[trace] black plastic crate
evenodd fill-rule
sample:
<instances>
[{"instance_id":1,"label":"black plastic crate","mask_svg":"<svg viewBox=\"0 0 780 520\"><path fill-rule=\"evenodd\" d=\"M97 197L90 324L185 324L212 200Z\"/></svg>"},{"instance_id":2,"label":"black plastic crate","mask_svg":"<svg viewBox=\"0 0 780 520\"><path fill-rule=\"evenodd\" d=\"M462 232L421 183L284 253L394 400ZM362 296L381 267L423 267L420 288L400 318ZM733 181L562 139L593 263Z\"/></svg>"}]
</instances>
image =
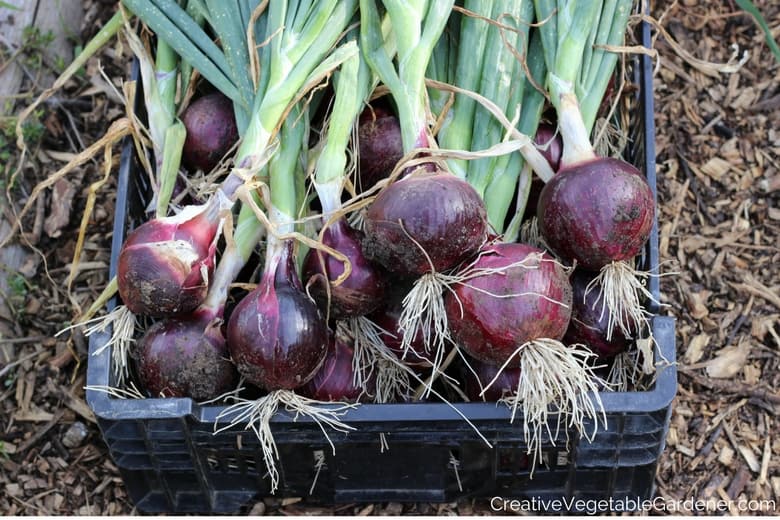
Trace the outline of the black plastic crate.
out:
<instances>
[{"instance_id":1,"label":"black plastic crate","mask_svg":"<svg viewBox=\"0 0 780 520\"><path fill-rule=\"evenodd\" d=\"M600 428L592 442L573 436L568 444L543 441L543 464L536 466L532 479L520 418L510 425L508 408L494 403L461 403L455 405L494 446L490 449L449 405L437 403L391 404L364 404L347 412L342 421L356 429L348 434L329 432L336 449L334 455L318 426L305 418L297 421L281 410L271 425L280 452L278 497L303 497L309 502L323 504L390 501L421 502L450 502L462 497L492 497L564 501L576 508L587 507L571 500L610 500L636 504L653 496L656 467L665 444L676 387L674 319L656 315L651 324L657 343L656 358L672 362L660 368L653 390L641 392L603 392L601 397L609 424ZM101 391L87 390L87 396L112 457L122 474L129 496L141 512L234 513L254 499L269 495L269 484L259 444L254 434L239 427L214 435L214 423L224 406L201 406L189 399L115 399ZM644 170L654 192L656 182L651 61L647 56L639 57L633 73L639 91L629 159ZM122 150L112 251L111 276L131 217L143 214L140 195L146 190L144 175L139 175L130 142ZM91 336L87 378L88 386L104 386L112 383L109 350L93 355L108 341L108 334ZM655 222L642 263L651 268L658 268L658 229ZM649 290L659 299L658 278L649 278ZM390 450L380 451L380 433L385 435ZM649 45L649 26L642 27L643 42Z\"/></svg>"}]
</instances>

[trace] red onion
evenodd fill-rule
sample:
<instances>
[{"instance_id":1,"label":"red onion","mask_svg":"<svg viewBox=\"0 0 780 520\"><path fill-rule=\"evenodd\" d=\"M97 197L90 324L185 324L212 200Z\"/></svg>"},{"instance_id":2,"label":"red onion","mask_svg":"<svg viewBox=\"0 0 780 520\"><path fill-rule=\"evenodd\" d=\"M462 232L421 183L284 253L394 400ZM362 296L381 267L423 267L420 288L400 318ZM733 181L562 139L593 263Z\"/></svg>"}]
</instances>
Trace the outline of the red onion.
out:
<instances>
[{"instance_id":1,"label":"red onion","mask_svg":"<svg viewBox=\"0 0 780 520\"><path fill-rule=\"evenodd\" d=\"M563 149L563 142L561 136L554 125L547 123L543 123L538 126L537 131L534 137L534 142L544 158L546 159L552 169L557 172L559 168Z\"/></svg>"},{"instance_id":2,"label":"red onion","mask_svg":"<svg viewBox=\"0 0 780 520\"><path fill-rule=\"evenodd\" d=\"M597 274L577 269L571 278L573 293L573 305L571 321L563 341L568 344L583 344L599 356L602 361L613 357L617 354L626 350L630 341L618 326L612 325L613 330L609 331L609 315L602 307L600 286L592 286L588 291L588 287L595 278Z\"/></svg>"},{"instance_id":3,"label":"red onion","mask_svg":"<svg viewBox=\"0 0 780 520\"><path fill-rule=\"evenodd\" d=\"M520 377L520 367L506 367L499 375L500 366L488 363L471 358L468 362L472 370L467 367L462 368L465 395L472 401L485 401L492 402L499 401L502 397L512 394L516 391ZM491 383L495 379L494 383L483 392L483 388Z\"/></svg>"},{"instance_id":4,"label":"red onion","mask_svg":"<svg viewBox=\"0 0 780 520\"><path fill-rule=\"evenodd\" d=\"M384 275L379 268L367 260L361 248L363 233L350 227L345 219L341 218L325 229L321 242L346 256L350 260L351 271L345 280L337 286L333 284L344 272L344 265L341 260L320 250L311 249L305 257L303 267L303 279L307 281L310 293L324 310L330 302L330 318L341 319L364 315L376 309L382 302L385 286ZM328 297L326 282L330 282L330 301Z\"/></svg>"},{"instance_id":5,"label":"red onion","mask_svg":"<svg viewBox=\"0 0 780 520\"><path fill-rule=\"evenodd\" d=\"M427 348L421 327L419 327L410 344L405 356L402 343L403 333L399 326L399 322L403 307L403 299L410 289L407 284L397 284L388 292L385 303L382 307L371 314L368 318L383 330L380 334L381 341L401 360L408 366L423 367L431 367L434 362L436 353L433 348Z\"/></svg>"},{"instance_id":6,"label":"red onion","mask_svg":"<svg viewBox=\"0 0 780 520\"><path fill-rule=\"evenodd\" d=\"M280 389L291 390L301 386L311 379L322 364L327 350L328 338L327 326L316 305L303 291L296 273L291 243L276 245L269 239L267 267L258 286L241 300L233 311L228 322L227 336L230 353L240 373L251 383L271 391Z\"/></svg>"},{"instance_id":7,"label":"red onion","mask_svg":"<svg viewBox=\"0 0 780 520\"><path fill-rule=\"evenodd\" d=\"M182 155L182 162L188 169L208 172L212 170L238 140L238 132L234 114L232 101L220 92L215 92L204 96L192 102L182 114L181 118L187 132Z\"/></svg>"},{"instance_id":8,"label":"red onion","mask_svg":"<svg viewBox=\"0 0 780 520\"><path fill-rule=\"evenodd\" d=\"M585 269L597 270L611 262L628 260L638 255L648 238L654 217L654 196L646 180L639 170L625 162L617 159L601 157L563 167L545 186L540 195L537 209L540 231L546 243L559 256L569 261L575 261Z\"/></svg>"},{"instance_id":9,"label":"red onion","mask_svg":"<svg viewBox=\"0 0 780 520\"><path fill-rule=\"evenodd\" d=\"M217 239L221 228L218 196L205 206L187 206L178 215L150 220L140 226L128 235L119 256L117 274L118 289L124 303L134 314L161 317L190 313L202 303L208 291L208 282L213 271Z\"/></svg>"},{"instance_id":10,"label":"red onion","mask_svg":"<svg viewBox=\"0 0 780 520\"><path fill-rule=\"evenodd\" d=\"M442 171L416 173L392 184L381 192L365 213L365 237L363 249L367 257L378 262L388 270L401 275L420 275L434 271L439 272L453 267L476 252L485 241L487 234L487 219L484 203L473 187L463 180Z\"/></svg>"},{"instance_id":11,"label":"red onion","mask_svg":"<svg viewBox=\"0 0 780 520\"><path fill-rule=\"evenodd\" d=\"M359 118L358 135L359 159L358 179L357 188L359 192L369 189L382 179L387 177L404 155L400 124L397 117L383 104L378 103L364 109Z\"/></svg>"},{"instance_id":12,"label":"red onion","mask_svg":"<svg viewBox=\"0 0 780 520\"><path fill-rule=\"evenodd\" d=\"M221 319L212 317L209 313L196 313L191 316L157 322L150 327L139 342L138 372L142 384L153 397L190 397L198 401L213 399L234 388L237 379L234 365L230 362L224 337L220 329Z\"/></svg>"},{"instance_id":13,"label":"red onion","mask_svg":"<svg viewBox=\"0 0 780 520\"><path fill-rule=\"evenodd\" d=\"M473 276L463 283L457 285L445 297L445 305L453 339L473 357L488 363L501 364L517 351L519 346L537 339L561 339L566 331L571 315L572 290L563 268L541 250L524 244L499 243L486 246L475 263L474 270L483 270L484 274Z\"/></svg>"},{"instance_id":14,"label":"red onion","mask_svg":"<svg viewBox=\"0 0 780 520\"><path fill-rule=\"evenodd\" d=\"M562 153L563 143L560 134L556 132L556 127L552 125L544 123L540 124L534 137L534 142L554 172L558 172ZM535 215L539 197L546 183L535 174L532 179L526 204L524 214L525 221Z\"/></svg>"},{"instance_id":15,"label":"red onion","mask_svg":"<svg viewBox=\"0 0 780 520\"><path fill-rule=\"evenodd\" d=\"M327 352L323 364L310 381L296 391L300 394L319 401L328 402L337 401L356 402L371 395L375 386L375 371L372 372L372 376L366 384L365 389L354 384L354 367L353 362L354 350L349 340L339 334L331 334Z\"/></svg>"}]
</instances>

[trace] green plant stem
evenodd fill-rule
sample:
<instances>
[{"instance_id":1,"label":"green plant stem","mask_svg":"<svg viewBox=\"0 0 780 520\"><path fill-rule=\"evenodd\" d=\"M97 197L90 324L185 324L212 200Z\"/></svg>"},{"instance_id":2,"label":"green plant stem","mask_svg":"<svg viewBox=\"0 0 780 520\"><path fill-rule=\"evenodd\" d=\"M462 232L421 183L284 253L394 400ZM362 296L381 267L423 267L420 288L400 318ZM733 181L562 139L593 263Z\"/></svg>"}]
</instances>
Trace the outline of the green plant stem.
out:
<instances>
[{"instance_id":1,"label":"green plant stem","mask_svg":"<svg viewBox=\"0 0 780 520\"><path fill-rule=\"evenodd\" d=\"M757 7L749 0L736 0L736 4L742 9L751 15L764 33L765 40L771 51L774 55L777 62L780 63L780 47L773 36L770 28L765 19L761 14Z\"/></svg>"},{"instance_id":2,"label":"green plant stem","mask_svg":"<svg viewBox=\"0 0 780 520\"><path fill-rule=\"evenodd\" d=\"M587 0L570 0L560 9L557 16L558 22L558 38L556 52L555 64L549 71L561 81L549 82L548 86L551 94L551 102L555 105L561 93L564 84L571 85L573 90L580 73L584 50L595 19L601 9L601 2Z\"/></svg>"},{"instance_id":3,"label":"green plant stem","mask_svg":"<svg viewBox=\"0 0 780 520\"><path fill-rule=\"evenodd\" d=\"M168 124L172 123L175 116L175 105L177 89L177 74L179 61L178 56L172 48L165 41L160 39L157 43L157 48L155 56L155 63L157 87L161 104L161 108L164 110L168 120Z\"/></svg>"},{"instance_id":4,"label":"green plant stem","mask_svg":"<svg viewBox=\"0 0 780 520\"><path fill-rule=\"evenodd\" d=\"M307 29L316 33L316 38L311 39L309 48L299 54L300 58L296 63L290 63L288 54L284 52L279 42L275 48L274 43L281 38L273 38L270 51L268 83L264 92L258 92L245 136L237 152L236 163L239 167L259 170L267 159L267 146L274 130L279 124L289 104L295 97L306 82L309 76L323 61L349 22L356 6L356 0L339 0L332 12L330 17L324 20L318 18L318 25ZM277 3L271 2L267 31L275 33L278 26L273 22L278 18L284 20L283 13L279 13L274 7ZM288 35L289 41L296 41L296 35Z\"/></svg>"},{"instance_id":5,"label":"green plant stem","mask_svg":"<svg viewBox=\"0 0 780 520\"><path fill-rule=\"evenodd\" d=\"M504 225L515 191L518 197L515 209L515 217L521 217L524 213L533 170L525 167L525 161L519 152L498 157L495 164L492 179L486 190L484 198L489 221L497 233L504 231ZM525 75L525 84L522 90L522 99L519 104L520 117L516 127L522 134L535 136L545 103L545 97ZM537 85L543 85L546 73L546 67L542 47L542 40L539 31L534 31L530 39L526 60L528 71ZM510 107L519 105L510 102Z\"/></svg>"},{"instance_id":6,"label":"green plant stem","mask_svg":"<svg viewBox=\"0 0 780 520\"><path fill-rule=\"evenodd\" d=\"M202 28L205 22L205 16L200 4L200 3L194 0L189 0L185 9L187 13L198 27ZM192 77L193 67L189 61L185 60L181 60L179 68L180 68L180 87L183 93L187 89Z\"/></svg>"},{"instance_id":7,"label":"green plant stem","mask_svg":"<svg viewBox=\"0 0 780 520\"><path fill-rule=\"evenodd\" d=\"M200 309L209 309L217 316L222 316L229 292L230 284L234 282L264 234L264 228L262 224L256 217L253 211L248 206L242 205L233 234L232 240L226 240L226 244L220 258L208 291L205 301L201 304Z\"/></svg>"},{"instance_id":8,"label":"green plant stem","mask_svg":"<svg viewBox=\"0 0 780 520\"><path fill-rule=\"evenodd\" d=\"M482 77L479 92L492 101L510 118L514 116L525 85L525 75L517 59L507 46L505 40L520 53L525 52L528 46L528 29L533 17L533 5L529 2L518 3L507 0L497 0L494 5L492 18L498 20L502 14L509 14L500 21L506 25L515 25L517 32L504 30L502 39L502 30L495 26L490 27L489 34L482 65ZM474 114L472 150L484 149L501 140L504 130L500 123L483 108L479 107ZM498 158L491 157L471 161L468 166L467 180L483 198L494 174L494 167ZM509 112L510 100L515 100Z\"/></svg>"},{"instance_id":9,"label":"green plant stem","mask_svg":"<svg viewBox=\"0 0 780 520\"><path fill-rule=\"evenodd\" d=\"M613 76L619 57L618 53L604 49L603 45L614 46L622 45L633 4L633 0L611 0L604 3L604 11L601 16L602 23L594 42L594 47L590 64L588 69L583 68L583 72L587 72L587 76L576 89L584 124L587 130L591 132L608 84Z\"/></svg>"},{"instance_id":10,"label":"green plant stem","mask_svg":"<svg viewBox=\"0 0 780 520\"><path fill-rule=\"evenodd\" d=\"M459 18L452 15L447 29L443 33L433 50L426 75L428 79L433 79L450 84L455 83L455 77L458 42L459 38ZM438 118L441 114L450 98L450 93L439 89L429 88L428 93L430 108L434 116ZM437 138L441 145L442 130Z\"/></svg>"},{"instance_id":11,"label":"green plant stem","mask_svg":"<svg viewBox=\"0 0 780 520\"><path fill-rule=\"evenodd\" d=\"M163 160L158 173L159 188L157 194L156 216L159 218L165 217L168 212L168 205L172 196L181 162L183 148L186 137L186 129L181 121L176 120L165 130L165 138L162 153Z\"/></svg>"},{"instance_id":12,"label":"green plant stem","mask_svg":"<svg viewBox=\"0 0 780 520\"><path fill-rule=\"evenodd\" d=\"M300 157L303 150L303 139L306 132L306 123L304 118L300 118L300 109L296 107L287 117L282 127L279 142L279 147L268 165L270 180L271 213L270 217L272 222L281 228L276 231L283 233L292 231L292 226L298 211L297 193L295 179L298 170L303 162Z\"/></svg>"},{"instance_id":13,"label":"green plant stem","mask_svg":"<svg viewBox=\"0 0 780 520\"><path fill-rule=\"evenodd\" d=\"M458 53L455 79L457 86L468 90L477 91L482 80L483 68L478 65L481 57L485 56L488 34L493 30L487 21L464 14L459 17L461 21L458 45L467 52ZM452 108L452 115L442 127L438 137L439 144L444 148L456 150L471 150L472 132L477 104L475 100L466 96L456 96ZM465 8L479 15L490 17L494 10L494 0L467 0L464 4ZM469 162L464 159L448 159L449 170L458 177L465 179L469 168ZM441 78L443 82L451 78Z\"/></svg>"},{"instance_id":14,"label":"green plant stem","mask_svg":"<svg viewBox=\"0 0 780 520\"><path fill-rule=\"evenodd\" d=\"M335 83L335 99L328 123L325 142L317 161L315 171L316 187L322 206L324 215L337 210L341 202L340 197L346 172L347 160L347 149L354 124L368 95L370 75L366 65L361 63L360 55L356 54L342 64Z\"/></svg>"},{"instance_id":15,"label":"green plant stem","mask_svg":"<svg viewBox=\"0 0 780 520\"><path fill-rule=\"evenodd\" d=\"M538 29L542 39L545 63L548 70L552 70L555 67L558 36L557 18L555 14L557 10L557 4L556 0L534 0L534 4L537 20L540 25Z\"/></svg>"},{"instance_id":16,"label":"green plant stem","mask_svg":"<svg viewBox=\"0 0 780 520\"><path fill-rule=\"evenodd\" d=\"M384 46L378 11L374 0L360 0L361 26L361 45L367 63L391 92L398 108L404 151L408 152L419 147L427 147L431 138L426 119L425 73L433 50L448 20L454 0L404 2L400 0L388 0L384 1L395 34L397 50L397 70Z\"/></svg>"},{"instance_id":17,"label":"green plant stem","mask_svg":"<svg viewBox=\"0 0 780 520\"><path fill-rule=\"evenodd\" d=\"M158 38L165 40L182 58L195 66L210 84L235 101L241 99L240 93L237 87L224 54L203 29L173 0L121 0L124 5L154 31Z\"/></svg>"}]
</instances>

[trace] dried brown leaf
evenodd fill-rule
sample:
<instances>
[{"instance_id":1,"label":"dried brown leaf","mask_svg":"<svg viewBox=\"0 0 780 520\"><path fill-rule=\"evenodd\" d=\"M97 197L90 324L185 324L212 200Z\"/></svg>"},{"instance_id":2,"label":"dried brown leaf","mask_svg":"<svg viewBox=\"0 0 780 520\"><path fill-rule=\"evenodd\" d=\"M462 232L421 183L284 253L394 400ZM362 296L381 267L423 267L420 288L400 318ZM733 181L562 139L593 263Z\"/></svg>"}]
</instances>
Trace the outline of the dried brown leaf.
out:
<instances>
[{"instance_id":1,"label":"dried brown leaf","mask_svg":"<svg viewBox=\"0 0 780 520\"><path fill-rule=\"evenodd\" d=\"M685 352L685 361L690 364L695 363L701 359L704 353L704 348L709 344L710 336L704 333L696 336L691 340Z\"/></svg>"},{"instance_id":2,"label":"dried brown leaf","mask_svg":"<svg viewBox=\"0 0 780 520\"><path fill-rule=\"evenodd\" d=\"M686 302L691 315L695 319L700 319L708 315L709 311L707 305L708 300L712 293L710 290L702 290L697 292L692 291L686 292Z\"/></svg>"},{"instance_id":3,"label":"dried brown leaf","mask_svg":"<svg viewBox=\"0 0 780 520\"><path fill-rule=\"evenodd\" d=\"M51 197L49 205L49 214L44 222L44 230L49 237L56 238L62 234L62 229L68 225L72 211L72 204L73 198L76 193L76 187L69 181L65 178L59 178L52 188Z\"/></svg>"},{"instance_id":4,"label":"dried brown leaf","mask_svg":"<svg viewBox=\"0 0 780 520\"><path fill-rule=\"evenodd\" d=\"M705 363L707 375L713 378L729 378L733 377L740 372L745 364L751 351L751 347L749 341L741 341L737 346L730 346L720 350L715 358Z\"/></svg>"}]
</instances>

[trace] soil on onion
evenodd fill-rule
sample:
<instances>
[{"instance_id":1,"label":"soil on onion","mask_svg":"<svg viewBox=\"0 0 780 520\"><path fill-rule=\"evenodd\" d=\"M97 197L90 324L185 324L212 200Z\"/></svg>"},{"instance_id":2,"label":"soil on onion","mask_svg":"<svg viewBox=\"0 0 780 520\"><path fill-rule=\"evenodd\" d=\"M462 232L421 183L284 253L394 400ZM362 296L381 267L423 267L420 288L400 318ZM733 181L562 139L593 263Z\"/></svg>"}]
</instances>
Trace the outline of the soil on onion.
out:
<instances>
[{"instance_id":1,"label":"soil on onion","mask_svg":"<svg viewBox=\"0 0 780 520\"><path fill-rule=\"evenodd\" d=\"M708 65L694 65L662 36L658 38L659 65L655 81L661 251L663 313L677 317L679 391L656 481L658 495L673 506L676 500L730 500L733 513L743 498L756 506L780 500L780 439L777 435L780 376L780 130L780 70L754 21L732 2L661 1L653 3L653 15L686 52L709 62L726 63L732 56L732 43L750 55L738 72L723 73ZM114 175L101 188L90 221L79 272L69 290L67 280L90 184L102 179L102 153L50 190L24 222L26 257L7 297L12 318L0 318L3 334L0 356L0 510L5 514L39 515L136 514L84 398L88 342L79 334L55 336L74 316L74 308L88 306L106 284L115 194ZM14 189L13 207L18 210L33 186L99 137L124 110L104 77L117 86L129 75L129 49L111 44L36 114L38 132ZM466 500L450 504L347 504L332 508L308 506L299 499L270 498L248 505L246 513L279 515L302 514L370 515L405 514L492 514L488 500ZM82 0L86 15L79 41L86 41L112 14L116 1ZM40 70L57 64L25 60L27 71L21 93L40 93ZM755 2L776 36L780 25L780 3L764 0ZM12 139L0 140L4 180L19 160ZM17 113L29 97L11 99ZM71 208L65 217L56 210L64 203ZM3 216L12 217L8 204L2 203ZM10 58L1 48L0 63ZM24 52L13 59L31 58Z\"/></svg>"}]
</instances>

